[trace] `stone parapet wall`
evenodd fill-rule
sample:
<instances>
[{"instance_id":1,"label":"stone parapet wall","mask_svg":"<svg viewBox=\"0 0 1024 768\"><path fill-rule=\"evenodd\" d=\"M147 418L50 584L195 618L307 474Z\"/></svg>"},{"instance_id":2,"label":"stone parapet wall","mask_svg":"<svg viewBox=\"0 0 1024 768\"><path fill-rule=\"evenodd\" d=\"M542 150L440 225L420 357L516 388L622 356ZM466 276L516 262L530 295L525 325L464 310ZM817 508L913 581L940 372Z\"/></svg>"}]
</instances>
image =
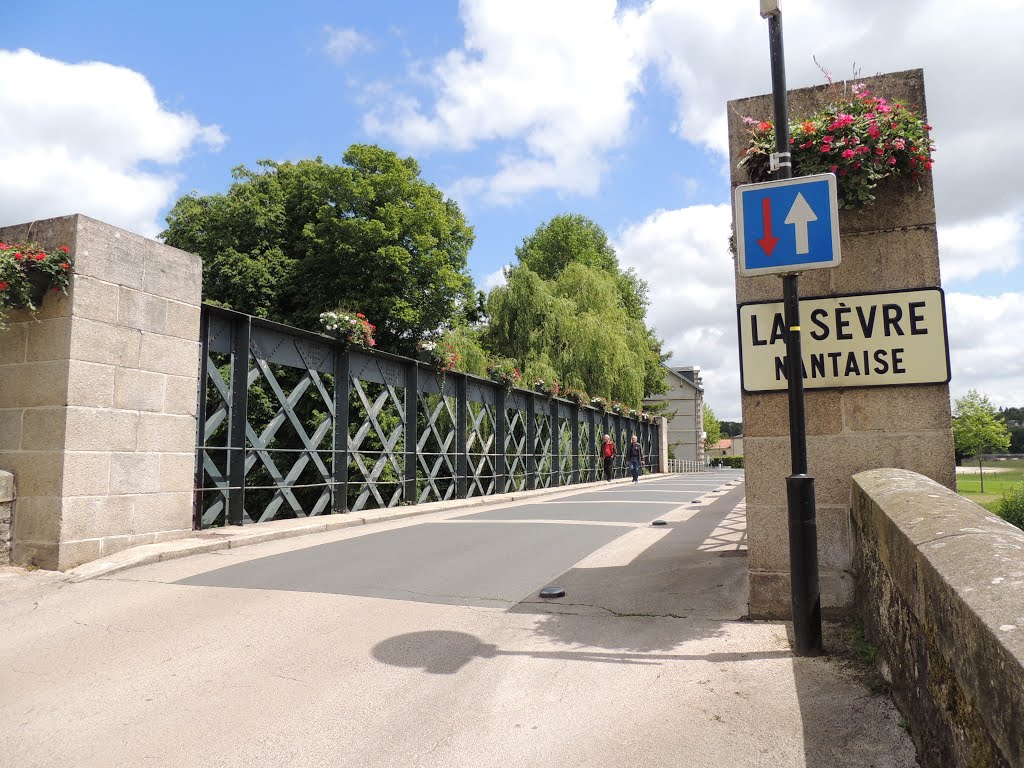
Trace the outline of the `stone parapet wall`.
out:
<instances>
[{"instance_id":1,"label":"stone parapet wall","mask_svg":"<svg viewBox=\"0 0 1024 768\"><path fill-rule=\"evenodd\" d=\"M13 562L64 570L124 548L188 535L191 529L198 371L201 265L198 257L89 218L79 215L0 228L0 241L35 241L48 248L69 245L77 260L68 299L49 295L36 316L24 311L10 312L7 331L0 333L0 468L14 473L19 487L13 530Z\"/></svg>"},{"instance_id":2,"label":"stone parapet wall","mask_svg":"<svg viewBox=\"0 0 1024 768\"><path fill-rule=\"evenodd\" d=\"M868 640L878 648L878 658L892 683L894 700L907 718L924 768L1009 767L1024 764L1024 533L930 479L906 470L876 469L853 476L852 495L856 611L863 619Z\"/></svg>"},{"instance_id":3,"label":"stone parapet wall","mask_svg":"<svg viewBox=\"0 0 1024 768\"><path fill-rule=\"evenodd\" d=\"M0 566L10 563L10 547L12 514L15 491L13 475L8 472L0 471Z\"/></svg>"},{"instance_id":4,"label":"stone parapet wall","mask_svg":"<svg viewBox=\"0 0 1024 768\"><path fill-rule=\"evenodd\" d=\"M849 507L851 477L857 472L878 467L902 467L925 475L952 489L956 486L948 384L809 390L805 391L808 470L815 480L822 613L839 617L850 608L852 597ZM801 298L939 287L939 263L931 176L924 176L919 187L908 180L886 179L878 186L876 204L861 209L840 211L842 262L837 268L808 270L799 279ZM789 618L791 607L787 515L786 476L791 473L787 392L742 394L750 569L750 612L754 618ZM732 186L750 182L735 163L747 146L748 129L741 119L773 120L772 97L767 95L728 102ZM914 106L925 117L924 77L920 69L860 79L876 94ZM782 281L778 275L746 277L736 274L736 302L782 301ZM789 91L788 98L790 121L811 114L835 95L832 85Z\"/></svg>"}]
</instances>

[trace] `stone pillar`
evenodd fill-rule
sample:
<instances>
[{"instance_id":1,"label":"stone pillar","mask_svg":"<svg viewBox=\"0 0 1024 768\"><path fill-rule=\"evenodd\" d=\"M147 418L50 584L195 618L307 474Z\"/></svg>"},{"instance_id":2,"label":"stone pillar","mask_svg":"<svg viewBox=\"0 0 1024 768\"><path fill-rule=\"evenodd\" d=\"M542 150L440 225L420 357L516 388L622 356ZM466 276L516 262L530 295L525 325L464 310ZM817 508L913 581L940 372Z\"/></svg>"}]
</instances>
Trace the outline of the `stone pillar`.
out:
<instances>
[{"instance_id":1,"label":"stone pillar","mask_svg":"<svg viewBox=\"0 0 1024 768\"><path fill-rule=\"evenodd\" d=\"M0 468L14 473L18 489L13 518L12 562L64 570L128 547L186 536L191 532L198 372L198 345L202 271L199 257L80 215L0 228L0 241L33 241L51 249L67 244L77 259L69 297L48 296L38 314L16 311L8 314L8 330L0 333Z\"/></svg>"},{"instance_id":2,"label":"stone pillar","mask_svg":"<svg viewBox=\"0 0 1024 768\"><path fill-rule=\"evenodd\" d=\"M955 473L948 384L806 390L808 470L815 477L820 583L824 614L842 615L852 604L850 505L852 475L864 470L885 467L910 469L955 490ZM875 205L840 212L842 262L837 268L806 271L800 279L800 298L939 287L940 283L932 181L930 174L918 185L908 180L886 179L878 185ZM788 618L791 609L785 476L791 473L787 395L785 391L742 395L750 568L750 613L754 618ZM748 145L748 129L741 119L774 120L771 95L728 102L732 186L751 181L735 164ZM917 108L924 118L925 96L922 69L862 79L873 94ZM776 274L742 278L736 273L736 303L782 299L782 281ZM830 86L794 90L789 93L790 122L811 114L834 96Z\"/></svg>"}]
</instances>

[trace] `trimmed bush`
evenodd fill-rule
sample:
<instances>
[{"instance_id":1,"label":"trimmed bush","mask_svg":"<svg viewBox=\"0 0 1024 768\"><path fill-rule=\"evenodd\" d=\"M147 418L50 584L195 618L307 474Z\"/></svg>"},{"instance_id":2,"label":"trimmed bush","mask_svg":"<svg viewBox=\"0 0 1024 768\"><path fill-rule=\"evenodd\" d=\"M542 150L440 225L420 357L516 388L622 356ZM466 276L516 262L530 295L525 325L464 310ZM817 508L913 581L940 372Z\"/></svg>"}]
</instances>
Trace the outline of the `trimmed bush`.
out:
<instances>
[{"instance_id":1,"label":"trimmed bush","mask_svg":"<svg viewBox=\"0 0 1024 768\"><path fill-rule=\"evenodd\" d=\"M997 503L996 508L997 514L1005 520L1019 528L1024 529L1024 481L1022 481L1003 494Z\"/></svg>"},{"instance_id":2,"label":"trimmed bush","mask_svg":"<svg viewBox=\"0 0 1024 768\"><path fill-rule=\"evenodd\" d=\"M724 467L734 468L738 469L744 467L743 456L725 456L718 459Z\"/></svg>"}]
</instances>

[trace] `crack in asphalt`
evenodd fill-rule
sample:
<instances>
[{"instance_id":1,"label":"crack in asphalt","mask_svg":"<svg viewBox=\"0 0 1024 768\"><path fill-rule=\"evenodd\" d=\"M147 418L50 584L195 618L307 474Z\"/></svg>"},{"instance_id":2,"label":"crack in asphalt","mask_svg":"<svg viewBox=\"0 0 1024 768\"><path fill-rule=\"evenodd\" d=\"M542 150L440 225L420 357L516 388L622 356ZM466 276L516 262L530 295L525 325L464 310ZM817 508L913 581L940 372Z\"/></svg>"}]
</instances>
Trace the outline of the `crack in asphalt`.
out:
<instances>
[{"instance_id":1,"label":"crack in asphalt","mask_svg":"<svg viewBox=\"0 0 1024 768\"><path fill-rule=\"evenodd\" d=\"M605 611L608 615L618 618L663 618L686 619L690 617L688 615L684 615L669 613L660 614L652 613L631 613L622 612L603 606L591 604L572 603L568 603L544 601L534 601L523 601L519 604L528 605L539 605L593 608L598 610Z\"/></svg>"}]
</instances>

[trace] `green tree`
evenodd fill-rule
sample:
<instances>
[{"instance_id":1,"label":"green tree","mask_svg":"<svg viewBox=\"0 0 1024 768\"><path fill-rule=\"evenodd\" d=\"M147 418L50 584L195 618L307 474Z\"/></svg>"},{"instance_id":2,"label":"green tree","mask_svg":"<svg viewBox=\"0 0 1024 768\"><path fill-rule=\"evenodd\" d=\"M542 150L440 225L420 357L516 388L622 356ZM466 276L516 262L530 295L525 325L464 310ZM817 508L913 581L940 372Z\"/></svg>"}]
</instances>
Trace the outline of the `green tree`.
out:
<instances>
[{"instance_id":1,"label":"green tree","mask_svg":"<svg viewBox=\"0 0 1024 768\"><path fill-rule=\"evenodd\" d=\"M722 438L722 433L721 424L710 407L705 402L703 405L703 430L705 433L704 445L705 451L716 445Z\"/></svg>"},{"instance_id":2,"label":"green tree","mask_svg":"<svg viewBox=\"0 0 1024 768\"><path fill-rule=\"evenodd\" d=\"M388 350L411 355L417 339L436 335L478 309L478 299L465 266L474 235L456 203L420 177L418 162L373 145L352 145L344 155L342 165L331 165L320 158L291 162L260 161L256 171L240 166L233 171L234 182L226 194L182 196L169 213L163 239L169 244L201 255L204 266L204 298L237 310L318 331L320 312L341 306L361 311L377 326L378 344Z\"/></svg>"},{"instance_id":3,"label":"green tree","mask_svg":"<svg viewBox=\"0 0 1024 768\"><path fill-rule=\"evenodd\" d=\"M515 250L519 263L509 271L507 285L491 291L486 308L490 323L483 342L494 355L516 359L527 379L556 377L562 383L638 407L643 396L666 391L660 341L644 323L648 301L646 283L632 270L619 270L617 257L602 228L581 214L559 215L542 225Z\"/></svg>"},{"instance_id":4,"label":"green tree","mask_svg":"<svg viewBox=\"0 0 1024 768\"><path fill-rule=\"evenodd\" d=\"M646 343L647 331L643 324L628 316L623 306L616 301L617 285L614 276L581 264L569 264L554 280L545 280L523 264L510 270L507 284L491 291L488 303L489 325L484 335L485 345L493 355L514 359L528 383L537 378L557 378L562 384L638 407L645 393L645 357L652 355Z\"/></svg>"},{"instance_id":5,"label":"green tree","mask_svg":"<svg viewBox=\"0 0 1024 768\"><path fill-rule=\"evenodd\" d=\"M985 492L981 454L990 451L997 452L1006 451L1010 444L1010 437L1005 424L1000 418L988 398L972 389L963 397L955 400L952 423L955 449L957 453L966 457L977 456L981 476L981 493Z\"/></svg>"},{"instance_id":6,"label":"green tree","mask_svg":"<svg viewBox=\"0 0 1024 768\"><path fill-rule=\"evenodd\" d=\"M734 437L742 434L742 422L722 421L720 423L723 437Z\"/></svg>"}]
</instances>

